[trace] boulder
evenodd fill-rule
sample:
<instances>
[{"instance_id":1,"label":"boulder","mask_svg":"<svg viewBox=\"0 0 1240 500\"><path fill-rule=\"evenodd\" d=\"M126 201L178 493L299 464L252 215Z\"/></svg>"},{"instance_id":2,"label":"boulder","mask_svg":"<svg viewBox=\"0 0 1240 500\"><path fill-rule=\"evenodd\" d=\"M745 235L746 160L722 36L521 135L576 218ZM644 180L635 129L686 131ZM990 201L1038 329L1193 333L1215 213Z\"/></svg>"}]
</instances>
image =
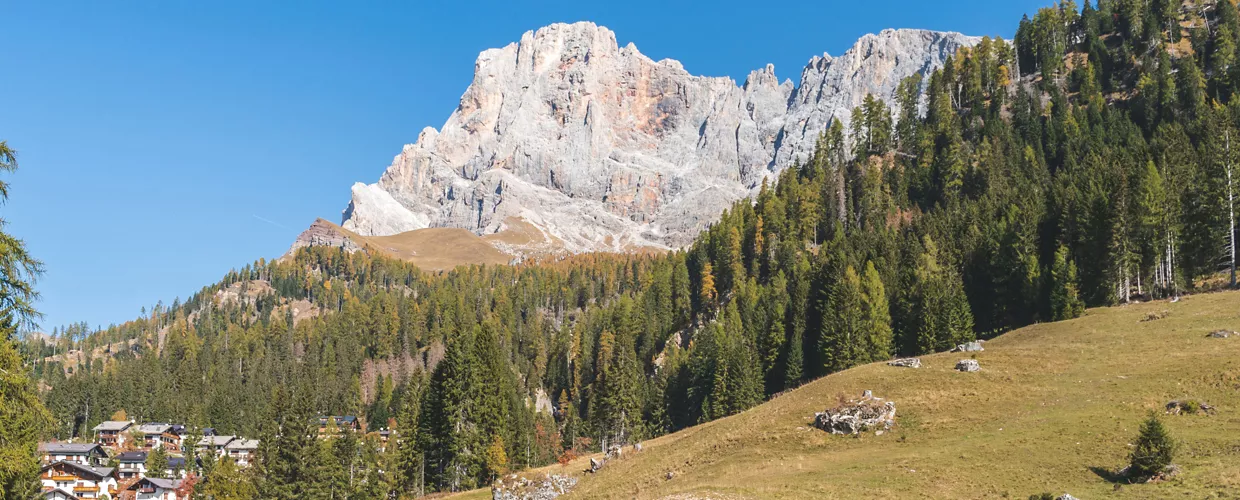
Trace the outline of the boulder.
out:
<instances>
[{"instance_id":1,"label":"boulder","mask_svg":"<svg viewBox=\"0 0 1240 500\"><path fill-rule=\"evenodd\" d=\"M921 368L921 363L919 358L902 358L900 359L893 360L886 363L890 366L898 367L915 368Z\"/></svg>"},{"instance_id":2,"label":"boulder","mask_svg":"<svg viewBox=\"0 0 1240 500\"><path fill-rule=\"evenodd\" d=\"M951 352L977 352L984 351L981 341L973 341L956 346Z\"/></svg>"},{"instance_id":3,"label":"boulder","mask_svg":"<svg viewBox=\"0 0 1240 500\"><path fill-rule=\"evenodd\" d=\"M1176 415L1183 413L1190 414L1202 413L1207 414L1212 414L1216 411L1214 406L1194 400L1181 401L1177 400L1169 401L1165 406L1166 413Z\"/></svg>"},{"instance_id":4,"label":"boulder","mask_svg":"<svg viewBox=\"0 0 1240 500\"><path fill-rule=\"evenodd\" d=\"M492 500L551 500L567 493L577 483L577 479L570 476L563 476L554 474L538 476L532 479L514 474L496 481L492 486Z\"/></svg>"},{"instance_id":5,"label":"boulder","mask_svg":"<svg viewBox=\"0 0 1240 500\"><path fill-rule=\"evenodd\" d=\"M590 472L596 472L604 466L605 462L604 460L597 460L593 458L589 459L590 466Z\"/></svg>"},{"instance_id":6,"label":"boulder","mask_svg":"<svg viewBox=\"0 0 1240 500\"><path fill-rule=\"evenodd\" d=\"M980 370L980 366L977 360L973 359L963 359L956 364L955 369L962 372L976 372Z\"/></svg>"},{"instance_id":7,"label":"boulder","mask_svg":"<svg viewBox=\"0 0 1240 500\"><path fill-rule=\"evenodd\" d=\"M1056 500L1080 500L1075 497L1067 493L1064 494L1058 497L1056 497Z\"/></svg>"},{"instance_id":8,"label":"boulder","mask_svg":"<svg viewBox=\"0 0 1240 500\"><path fill-rule=\"evenodd\" d=\"M1235 336L1237 336L1237 332L1228 330L1217 330L1207 334L1207 337L1212 338L1226 339Z\"/></svg>"},{"instance_id":9,"label":"boulder","mask_svg":"<svg viewBox=\"0 0 1240 500\"><path fill-rule=\"evenodd\" d=\"M849 401L835 408L824 411L815 415L814 426L825 431L835 434L856 434L873 429L890 429L894 422L896 410L895 403L874 397L867 391L867 395L858 400Z\"/></svg>"}]
</instances>

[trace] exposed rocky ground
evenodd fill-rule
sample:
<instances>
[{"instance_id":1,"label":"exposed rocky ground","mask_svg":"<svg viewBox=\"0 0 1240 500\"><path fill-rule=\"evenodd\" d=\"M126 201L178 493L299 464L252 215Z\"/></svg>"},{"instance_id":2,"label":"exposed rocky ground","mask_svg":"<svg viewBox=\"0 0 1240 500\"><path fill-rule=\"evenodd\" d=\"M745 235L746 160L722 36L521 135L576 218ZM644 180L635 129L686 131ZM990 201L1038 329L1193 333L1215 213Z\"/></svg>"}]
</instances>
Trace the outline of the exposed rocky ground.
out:
<instances>
[{"instance_id":1,"label":"exposed rocky ground","mask_svg":"<svg viewBox=\"0 0 1240 500\"><path fill-rule=\"evenodd\" d=\"M567 493L578 482L575 477L554 474L538 476L532 479L517 474L513 474L498 480L492 486L492 500L551 500Z\"/></svg>"}]
</instances>

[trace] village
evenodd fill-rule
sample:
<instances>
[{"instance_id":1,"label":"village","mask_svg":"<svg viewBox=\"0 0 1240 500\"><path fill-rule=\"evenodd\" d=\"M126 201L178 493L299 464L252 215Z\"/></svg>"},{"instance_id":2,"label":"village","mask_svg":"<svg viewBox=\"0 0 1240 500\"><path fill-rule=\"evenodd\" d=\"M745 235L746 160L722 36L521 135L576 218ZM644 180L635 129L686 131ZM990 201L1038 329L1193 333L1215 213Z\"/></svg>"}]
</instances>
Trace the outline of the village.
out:
<instances>
[{"instance_id":1,"label":"village","mask_svg":"<svg viewBox=\"0 0 1240 500\"><path fill-rule=\"evenodd\" d=\"M241 436L220 434L211 428L203 428L195 432L184 425L152 422L140 424L132 420L104 421L93 428L94 440L90 442L41 442L38 447L41 469L41 500L107 499L112 500L188 500L193 494L194 484L203 479L204 461L229 460L238 467L247 468L257 460L259 440ZM363 430L356 416L319 416L317 420L317 437L325 439ZM392 431L383 429L378 432L381 443L386 444ZM159 463L163 470L151 470Z\"/></svg>"}]
</instances>

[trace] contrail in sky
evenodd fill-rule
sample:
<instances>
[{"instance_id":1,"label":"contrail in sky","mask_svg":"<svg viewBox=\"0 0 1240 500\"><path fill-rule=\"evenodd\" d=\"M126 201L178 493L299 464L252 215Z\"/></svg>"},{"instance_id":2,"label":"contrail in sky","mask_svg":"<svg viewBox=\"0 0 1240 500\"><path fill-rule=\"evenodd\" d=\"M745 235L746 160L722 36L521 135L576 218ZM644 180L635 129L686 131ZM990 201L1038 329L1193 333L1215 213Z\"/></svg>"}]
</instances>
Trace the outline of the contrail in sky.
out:
<instances>
[{"instance_id":1,"label":"contrail in sky","mask_svg":"<svg viewBox=\"0 0 1240 500\"><path fill-rule=\"evenodd\" d=\"M275 226L287 230L291 230L291 229L283 225L262 217L255 214L252 214L253 217L259 220Z\"/></svg>"}]
</instances>

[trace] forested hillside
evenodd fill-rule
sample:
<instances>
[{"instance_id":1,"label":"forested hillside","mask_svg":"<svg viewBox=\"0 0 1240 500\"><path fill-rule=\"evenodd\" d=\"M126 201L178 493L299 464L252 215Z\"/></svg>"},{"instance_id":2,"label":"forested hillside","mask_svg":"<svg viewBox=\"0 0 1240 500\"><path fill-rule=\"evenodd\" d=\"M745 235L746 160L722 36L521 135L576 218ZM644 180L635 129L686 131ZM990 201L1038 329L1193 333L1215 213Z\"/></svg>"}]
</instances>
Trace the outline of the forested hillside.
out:
<instances>
[{"instance_id":1,"label":"forested hillside","mask_svg":"<svg viewBox=\"0 0 1240 500\"><path fill-rule=\"evenodd\" d=\"M689 248L664 255L586 255L516 266L473 266L435 274L380 256L322 248L303 249L288 260L256 263L150 317L89 335L75 347L109 346L99 361L67 369L53 355L60 347L30 346L47 405L61 422L57 437L79 436L117 410L145 419L183 422L262 438L261 466L247 473L264 499L314 495L313 486L352 466L378 471L361 496L389 491L454 490L483 484L506 469L551 463L568 450L597 450L603 443L634 442L741 411L810 379L874 360L933 352L1034 322L1073 318L1089 307L1222 287L1233 262L1232 148L1240 113L1239 15L1231 1L1181 3L1170 0L1112 0L1081 6L1065 1L1022 21L1013 43L990 38L958 55L926 81L906 80L894 104L872 99L854 112L849 131L838 123L823 131L814 154L785 171L753 200L739 202ZM363 415L372 430L393 423L405 445L361 459L324 452L283 429L320 413ZM542 393L550 400L551 413L535 411Z\"/></svg>"}]
</instances>

